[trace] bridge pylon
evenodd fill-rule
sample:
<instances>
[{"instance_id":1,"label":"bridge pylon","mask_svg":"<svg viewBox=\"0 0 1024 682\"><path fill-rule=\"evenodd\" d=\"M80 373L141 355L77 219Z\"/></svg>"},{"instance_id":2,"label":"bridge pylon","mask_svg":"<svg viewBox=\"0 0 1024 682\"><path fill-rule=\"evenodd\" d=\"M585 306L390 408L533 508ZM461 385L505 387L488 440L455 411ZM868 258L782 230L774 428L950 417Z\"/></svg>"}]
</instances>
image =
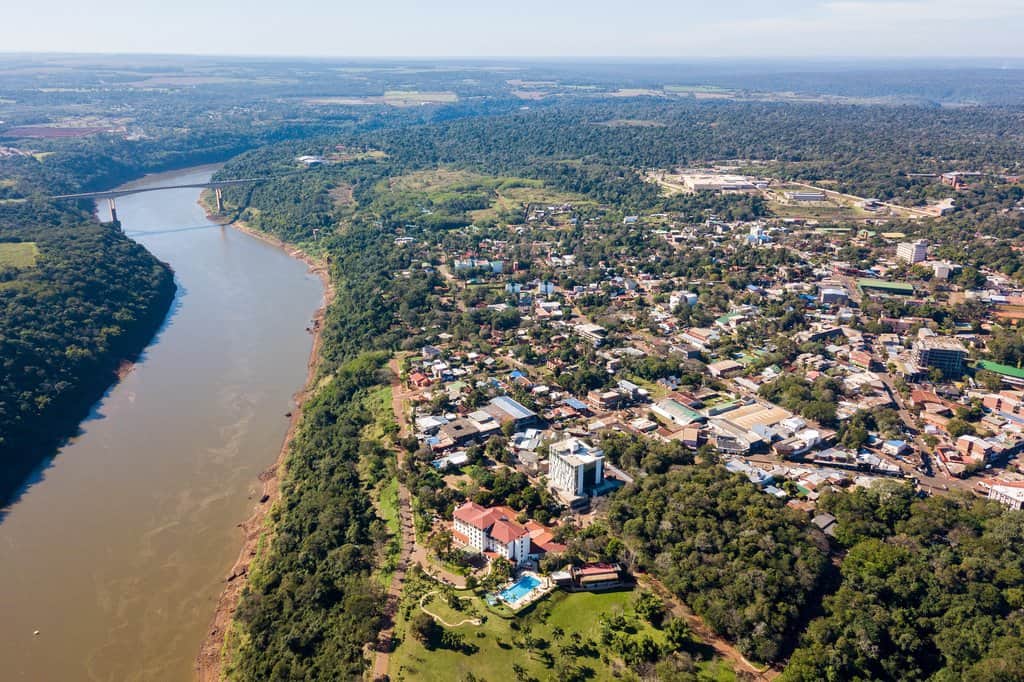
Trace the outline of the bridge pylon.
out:
<instances>
[{"instance_id":1,"label":"bridge pylon","mask_svg":"<svg viewBox=\"0 0 1024 682\"><path fill-rule=\"evenodd\" d=\"M107 199L111 217L111 222L119 227L120 225L117 214L115 199L111 197Z\"/></svg>"},{"instance_id":2,"label":"bridge pylon","mask_svg":"<svg viewBox=\"0 0 1024 682\"><path fill-rule=\"evenodd\" d=\"M217 186L214 190L216 202L216 210L218 214L222 214L223 210L222 188Z\"/></svg>"}]
</instances>

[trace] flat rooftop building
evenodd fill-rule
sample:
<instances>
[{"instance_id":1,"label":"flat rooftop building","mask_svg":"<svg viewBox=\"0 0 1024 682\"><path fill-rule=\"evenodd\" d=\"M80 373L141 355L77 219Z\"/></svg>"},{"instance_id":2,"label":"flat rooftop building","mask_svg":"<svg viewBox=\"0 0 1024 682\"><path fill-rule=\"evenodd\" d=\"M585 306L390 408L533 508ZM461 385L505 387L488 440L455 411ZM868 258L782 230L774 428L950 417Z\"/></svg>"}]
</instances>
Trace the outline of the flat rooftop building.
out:
<instances>
[{"instance_id":1,"label":"flat rooftop building","mask_svg":"<svg viewBox=\"0 0 1024 682\"><path fill-rule=\"evenodd\" d=\"M600 486L603 481L603 452L576 438L568 438L550 446L549 453L549 480L556 489L575 497L589 495L590 491Z\"/></svg>"},{"instance_id":2,"label":"flat rooftop building","mask_svg":"<svg viewBox=\"0 0 1024 682\"><path fill-rule=\"evenodd\" d=\"M914 353L914 361L919 367L938 368L946 378L959 378L964 372L967 349L957 340L949 337L935 336L930 336L916 340L913 347Z\"/></svg>"}]
</instances>

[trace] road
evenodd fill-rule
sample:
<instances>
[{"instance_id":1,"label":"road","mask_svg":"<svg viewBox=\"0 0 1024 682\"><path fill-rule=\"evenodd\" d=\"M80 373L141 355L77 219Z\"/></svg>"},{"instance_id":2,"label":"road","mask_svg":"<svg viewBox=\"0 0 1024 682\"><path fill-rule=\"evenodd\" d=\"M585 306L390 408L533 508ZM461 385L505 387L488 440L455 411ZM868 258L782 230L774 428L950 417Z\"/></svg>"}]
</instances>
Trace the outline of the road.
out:
<instances>
[{"instance_id":1,"label":"road","mask_svg":"<svg viewBox=\"0 0 1024 682\"><path fill-rule=\"evenodd\" d=\"M400 529L400 543L399 558L387 592L385 608L385 628L379 633L370 680L387 679L390 661L390 654L394 646L394 626L408 567L415 547L415 530L411 505L411 496L406 486L399 481L398 492L398 501ZM400 359L396 357L389 362L389 368L392 373L392 409L399 428L398 438L403 439L409 436L409 430L404 411L410 392L401 381L401 372ZM403 466L405 454L403 448L395 446L396 458L396 473Z\"/></svg>"}]
</instances>

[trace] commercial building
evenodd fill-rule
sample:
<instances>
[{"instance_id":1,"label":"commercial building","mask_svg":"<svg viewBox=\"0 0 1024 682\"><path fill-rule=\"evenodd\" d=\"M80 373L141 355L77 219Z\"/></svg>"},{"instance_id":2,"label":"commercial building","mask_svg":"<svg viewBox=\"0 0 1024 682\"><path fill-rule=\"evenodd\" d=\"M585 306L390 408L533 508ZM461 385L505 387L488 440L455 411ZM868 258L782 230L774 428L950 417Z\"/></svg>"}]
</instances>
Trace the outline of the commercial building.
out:
<instances>
[{"instance_id":1,"label":"commercial building","mask_svg":"<svg viewBox=\"0 0 1024 682\"><path fill-rule=\"evenodd\" d=\"M926 260L927 256L927 242L923 240L916 240L918 241L900 243L897 247L896 254L897 258L911 264L915 264Z\"/></svg>"},{"instance_id":2,"label":"commercial building","mask_svg":"<svg viewBox=\"0 0 1024 682\"><path fill-rule=\"evenodd\" d=\"M585 497L602 484L604 478L603 465L603 452L579 439L571 437L551 445L549 451L549 481L555 488L571 498Z\"/></svg>"},{"instance_id":3,"label":"commercial building","mask_svg":"<svg viewBox=\"0 0 1024 682\"><path fill-rule=\"evenodd\" d=\"M826 194L821 191L794 191L786 193L786 198L791 201L802 202L821 202L826 201Z\"/></svg>"},{"instance_id":4,"label":"commercial building","mask_svg":"<svg viewBox=\"0 0 1024 682\"><path fill-rule=\"evenodd\" d=\"M945 378L958 378L963 375L968 352L960 342L953 338L937 336L929 336L916 340L913 347L914 353L914 363L921 367L939 369Z\"/></svg>"}]
</instances>

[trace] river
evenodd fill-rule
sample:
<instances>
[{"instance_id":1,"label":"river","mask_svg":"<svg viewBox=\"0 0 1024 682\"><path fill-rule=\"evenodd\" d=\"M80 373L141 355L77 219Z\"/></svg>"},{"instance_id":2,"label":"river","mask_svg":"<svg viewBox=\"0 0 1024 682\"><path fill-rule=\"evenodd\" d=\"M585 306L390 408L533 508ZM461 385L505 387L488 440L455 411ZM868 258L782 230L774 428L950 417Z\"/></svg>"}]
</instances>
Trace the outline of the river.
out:
<instances>
[{"instance_id":1,"label":"river","mask_svg":"<svg viewBox=\"0 0 1024 682\"><path fill-rule=\"evenodd\" d=\"M193 678L193 665L225 578L242 545L238 524L250 515L259 498L258 474L275 461L289 423L284 414L294 407L294 394L302 387L313 339L306 329L324 296L320 280L284 251L234 229L213 224L198 205L195 189L144 193L116 200L124 231L174 268L179 290L168 319L131 372L98 403L76 437L39 470L0 520L0 674L4 680L187 680ZM204 182L214 169L206 167L148 177L131 185L148 186Z\"/></svg>"}]
</instances>

